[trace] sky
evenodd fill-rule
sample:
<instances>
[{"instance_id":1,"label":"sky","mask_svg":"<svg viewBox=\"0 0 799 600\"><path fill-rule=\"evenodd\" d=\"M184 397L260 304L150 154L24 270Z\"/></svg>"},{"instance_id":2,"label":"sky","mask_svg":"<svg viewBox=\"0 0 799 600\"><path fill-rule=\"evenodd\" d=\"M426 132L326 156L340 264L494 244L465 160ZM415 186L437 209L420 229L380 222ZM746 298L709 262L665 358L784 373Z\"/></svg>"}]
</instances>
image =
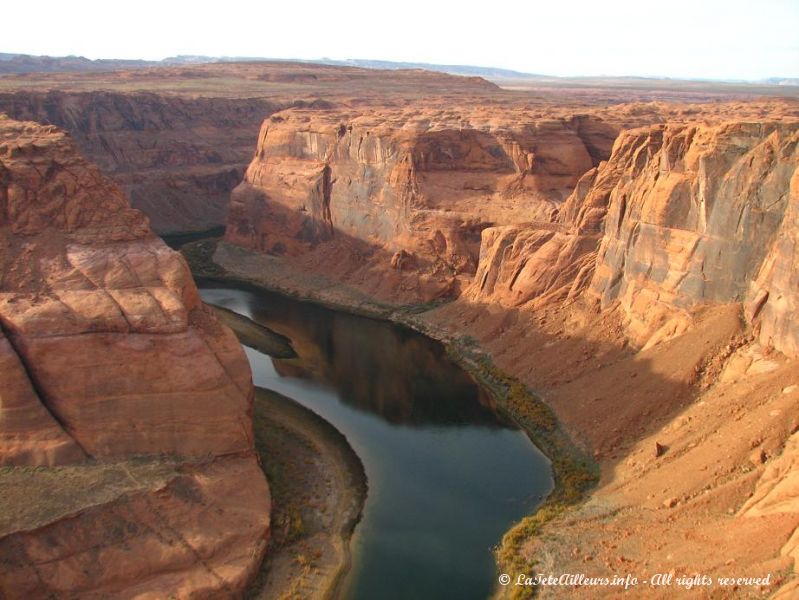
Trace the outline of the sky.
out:
<instances>
[{"instance_id":1,"label":"sky","mask_svg":"<svg viewBox=\"0 0 799 600\"><path fill-rule=\"evenodd\" d=\"M226 0L219 2L152 0L121 2L78 0L7 1L2 8L3 33L0 39L0 52L58 56L78 55L90 58L136 58L156 60L177 54L314 59L324 58L343 59L355 58L500 67L533 73L567 76L625 75L717 79L760 79L772 76L799 77L799 0L514 0L453 1L433 0L397 0L390 2L355 0Z\"/></svg>"}]
</instances>

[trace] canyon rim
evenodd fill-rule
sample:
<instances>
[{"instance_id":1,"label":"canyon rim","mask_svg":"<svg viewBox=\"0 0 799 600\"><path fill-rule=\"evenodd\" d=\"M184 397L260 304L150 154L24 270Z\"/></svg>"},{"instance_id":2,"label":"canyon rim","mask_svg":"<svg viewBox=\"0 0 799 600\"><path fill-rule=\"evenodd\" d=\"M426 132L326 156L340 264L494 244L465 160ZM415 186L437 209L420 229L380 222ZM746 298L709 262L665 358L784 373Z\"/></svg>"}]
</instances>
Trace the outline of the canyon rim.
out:
<instances>
[{"instance_id":1,"label":"canyon rim","mask_svg":"<svg viewBox=\"0 0 799 600\"><path fill-rule=\"evenodd\" d=\"M0 54L0 599L209 598L642 598L799 598L799 86L790 77L759 81L618 77L553 77L499 69L378 61L227 59L182 56L156 61Z\"/></svg>"}]
</instances>

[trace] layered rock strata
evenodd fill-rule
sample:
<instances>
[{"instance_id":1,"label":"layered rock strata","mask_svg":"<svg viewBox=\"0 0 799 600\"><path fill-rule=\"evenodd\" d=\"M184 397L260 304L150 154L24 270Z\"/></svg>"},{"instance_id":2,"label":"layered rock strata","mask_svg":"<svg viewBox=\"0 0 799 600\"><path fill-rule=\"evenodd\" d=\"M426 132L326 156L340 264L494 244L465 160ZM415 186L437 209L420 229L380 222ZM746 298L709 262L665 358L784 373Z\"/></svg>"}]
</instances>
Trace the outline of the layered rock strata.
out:
<instances>
[{"instance_id":1,"label":"layered rock strata","mask_svg":"<svg viewBox=\"0 0 799 600\"><path fill-rule=\"evenodd\" d=\"M795 281L793 286L795 187L791 182L797 167L799 130L796 124L743 122L706 126L685 124L661 125L625 131L617 138L610 160L584 175L551 227L503 227L484 230L479 269L467 296L474 300L496 302L512 306L547 303L574 298L587 287L586 298L597 298L603 311L618 302L624 312L627 335L642 347L685 332L690 325L690 310L700 305L749 301L749 317L759 321L762 339L786 354L796 355L796 334L789 315L795 302ZM770 306L769 286L777 290Z\"/></svg>"},{"instance_id":2,"label":"layered rock strata","mask_svg":"<svg viewBox=\"0 0 799 600\"><path fill-rule=\"evenodd\" d=\"M419 70L388 71L287 62L243 62L108 71L103 73L61 73L6 75L0 83L0 111L18 120L31 120L60 127L71 134L81 152L123 188L133 207L144 211L157 233L172 233L203 230L224 224L230 190L240 182L263 120L277 110L293 106L322 108L358 95L388 95L393 100L411 94L479 94L499 91L495 85L477 77L462 77Z\"/></svg>"},{"instance_id":3,"label":"layered rock strata","mask_svg":"<svg viewBox=\"0 0 799 600\"><path fill-rule=\"evenodd\" d=\"M16 119L52 124L68 131L84 156L96 164L121 187L133 206L148 215L153 229L160 233L204 230L224 223L230 191L241 180L259 124L268 115L287 104L274 103L262 98L200 98L168 96L151 93L79 92L50 91L46 92L20 92L0 94L0 111Z\"/></svg>"},{"instance_id":4,"label":"layered rock strata","mask_svg":"<svg viewBox=\"0 0 799 600\"><path fill-rule=\"evenodd\" d=\"M589 142L562 120L556 135L520 141L512 127L500 128L463 115L458 133L441 121L406 118L379 113L370 118L303 112L279 113L264 123L255 157L241 185L232 193L227 242L283 258L257 263L281 275L280 286L301 293L311 290L333 301L365 297L396 305L427 300L443 288L455 301L420 316L419 321L445 339L477 339L499 365L541 392L577 443L596 456L603 474L589 504L547 526L545 539L533 537L516 549L524 560L550 554L560 570L604 576L621 565L630 572L702 572L721 577L773 574L766 588L786 598L795 593L797 498L793 477L799 409L797 371L797 183L799 179L799 124L793 114L769 116L753 104L732 120L727 107L648 114L649 126L622 127L609 153L591 153ZM257 279L255 260L241 274ZM574 590L576 597L598 597L594 590ZM219 255L243 257L224 245ZM641 597L664 597L650 588ZM424 276L435 285L413 285ZM539 155L565 158L537 161ZM633 111L619 106L616 115Z\"/></svg>"},{"instance_id":5,"label":"layered rock strata","mask_svg":"<svg viewBox=\"0 0 799 600\"><path fill-rule=\"evenodd\" d=\"M498 221L518 223L531 221L549 223L582 174L608 156L617 130L613 125L585 115L500 126L479 118L419 115L414 112L384 109L373 114L325 113L297 110L281 112L264 121L255 154L242 183L233 191L226 237L232 243L280 256L301 256L338 239L368 256L376 249L386 256L384 270L412 271L420 280L417 286L423 299L452 294L455 282L464 274L472 276L477 264L481 231Z\"/></svg>"},{"instance_id":6,"label":"layered rock strata","mask_svg":"<svg viewBox=\"0 0 799 600\"><path fill-rule=\"evenodd\" d=\"M0 593L5 599L70 594L86 597L136 597L141 593L188 596L238 595L258 567L269 532L269 491L252 449L252 377L237 338L204 308L184 260L150 232L145 215L129 207L120 189L78 154L71 139L57 128L0 118L0 363L0 464L8 466L0 476L7 516L33 514L4 520L0 529ZM148 482L133 474L142 464L156 467L165 460L170 472ZM106 489L106 476L121 469L130 485ZM33 472L25 494L19 486L28 472L22 466L48 467ZM36 510L55 497L64 501ZM70 489L73 475L84 483Z\"/></svg>"}]
</instances>

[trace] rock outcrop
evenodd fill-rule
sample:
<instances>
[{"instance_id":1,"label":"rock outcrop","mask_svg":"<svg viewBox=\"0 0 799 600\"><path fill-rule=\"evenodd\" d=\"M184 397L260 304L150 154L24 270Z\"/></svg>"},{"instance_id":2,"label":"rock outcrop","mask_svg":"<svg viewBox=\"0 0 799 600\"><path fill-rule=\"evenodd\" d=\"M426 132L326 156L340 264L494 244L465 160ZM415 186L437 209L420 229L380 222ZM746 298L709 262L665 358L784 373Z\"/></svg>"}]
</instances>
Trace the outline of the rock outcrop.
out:
<instances>
[{"instance_id":1,"label":"rock outcrop","mask_svg":"<svg viewBox=\"0 0 799 600\"><path fill-rule=\"evenodd\" d=\"M545 89L503 92L484 80L417 71L390 72L286 63L238 63L80 74L9 75L1 81L0 113L62 126L161 232L195 230L225 222L227 242L216 252L253 279L279 273L281 287L300 292L314 286L327 301L386 307L447 297L455 301L415 316L443 337L476 339L500 367L541 392L566 428L600 463L603 479L581 511L546 527L546 551L564 572L706 572L719 575L774 573L775 590L796 560L797 375L794 362L799 354L797 105L787 100L722 100L714 90ZM223 597L239 595L264 552L270 496L251 449L249 371L236 339L202 308L184 262L152 235L142 213L130 209L120 189L77 155L73 143L54 128L0 119L0 465L0 597ZM795 577L780 592L786 599L797 591ZM247 262L247 248L272 255ZM520 552L540 556L533 539ZM227 192L237 186L227 215Z\"/></svg>"},{"instance_id":2,"label":"rock outcrop","mask_svg":"<svg viewBox=\"0 0 799 600\"><path fill-rule=\"evenodd\" d=\"M255 155L242 184L233 192L225 239L235 244L280 256L302 256L338 238L359 246L363 255L378 251L386 269L410 270L423 282L418 286L424 299L451 293L458 276L474 274L479 253L480 231L496 222L549 222L580 176L609 155L616 126L586 115L498 125L478 113L455 116L445 113L382 109L374 112L338 113L292 110L273 115L262 126Z\"/></svg>"},{"instance_id":3,"label":"rock outcrop","mask_svg":"<svg viewBox=\"0 0 799 600\"><path fill-rule=\"evenodd\" d=\"M691 324L690 312L701 305L749 301L749 317L759 319L762 339L788 355L796 356L795 301L795 184L790 183L799 163L798 124L741 122L706 126L691 124L659 125L625 131L617 138L610 160L585 174L551 226L498 227L484 230L479 269L467 295L474 300L533 306L576 297L585 288L585 298L597 298L603 311L618 303L624 313L627 333L632 342L644 347L683 333Z\"/></svg>"},{"instance_id":4,"label":"rock outcrop","mask_svg":"<svg viewBox=\"0 0 799 600\"><path fill-rule=\"evenodd\" d=\"M628 335L640 344L652 343L684 332L691 322L684 313L698 304L743 302L776 238L790 201L790 180L799 165L799 125L793 124L743 122L706 127L692 125L662 126L631 132L630 149L623 173L612 193L591 292L600 298L603 309L618 300L628 320ZM790 350L778 335L774 340L779 350Z\"/></svg>"},{"instance_id":5,"label":"rock outcrop","mask_svg":"<svg viewBox=\"0 0 799 600\"><path fill-rule=\"evenodd\" d=\"M799 356L799 269L799 169L795 169L790 182L790 188L787 195L787 207L775 240L771 246L757 278L751 285L747 310L747 317L753 321L763 343L777 348L791 356Z\"/></svg>"},{"instance_id":6,"label":"rock outcrop","mask_svg":"<svg viewBox=\"0 0 799 600\"><path fill-rule=\"evenodd\" d=\"M464 295L474 302L497 304L509 307L524 305L530 307L575 298L589 283L594 271L598 246L603 234L603 225L611 191L619 176L619 168L603 162L600 168L592 168L581 177L570 196L563 204L554 222L510 226L506 225L488 228L482 232L480 255L476 276ZM613 154L618 153L618 145Z\"/></svg>"},{"instance_id":7,"label":"rock outcrop","mask_svg":"<svg viewBox=\"0 0 799 600\"><path fill-rule=\"evenodd\" d=\"M257 128L264 118L282 106L263 99L173 97L148 93L124 93L101 91L79 92L50 91L46 92L20 92L0 94L0 111L18 120L28 120L55 125L69 132L82 153L123 188L133 207L141 210L150 218L151 226L159 233L204 230L224 223L230 190L240 181L248 160Z\"/></svg>"},{"instance_id":8,"label":"rock outcrop","mask_svg":"<svg viewBox=\"0 0 799 600\"><path fill-rule=\"evenodd\" d=\"M277 110L293 107L330 107L332 102L349 101L352 95L390 95L393 101L407 94L482 93L497 91L496 85L478 77L462 77L419 70L384 71L360 68L284 62L246 62L189 65L121 70L111 66L102 73L60 73L5 75L0 93L0 111L15 119L55 125L69 132L83 155L99 166L103 173L120 185L134 208L142 210L150 219L151 226L158 234L199 231L225 224L230 190L241 181L263 120ZM586 126L586 135L597 135Z\"/></svg>"},{"instance_id":9,"label":"rock outcrop","mask_svg":"<svg viewBox=\"0 0 799 600\"><path fill-rule=\"evenodd\" d=\"M562 208L555 227L509 227L485 229L477 275L465 297L470 301L532 310L532 330L505 325L485 343L508 357L508 367L522 373L528 364L530 383L543 390L561 418L602 459L603 475L593 503L552 526L547 548L564 571L588 572L595 563L624 562L631 573L652 571L651 557L658 556L655 569L689 572L701 568L725 578L747 569L770 577L778 598L794 597L797 581L779 573L797 569L798 493L793 470L797 460L796 372L799 275L797 264L799 157L799 122L788 120L656 125L622 132L608 161L586 174ZM714 553L716 539L759 540L729 544L722 562ZM589 525L599 509L617 515L600 529ZM592 549L582 560L567 553L575 543ZM663 532L651 547L639 532ZM661 443L680 454L651 455ZM578 590L574 597L597 597L588 590ZM742 334L742 312L752 330ZM636 548L625 542L633 531ZM519 323L509 312L503 322Z\"/></svg>"},{"instance_id":10,"label":"rock outcrop","mask_svg":"<svg viewBox=\"0 0 799 600\"><path fill-rule=\"evenodd\" d=\"M54 127L15 121L0 116L0 394L0 465L47 467L31 485L43 486L31 495L16 493L14 481L27 471L10 468L0 473L0 487L4 487L4 510L10 515L44 504L43 496L65 497L69 510L57 504L31 518L4 522L0 528L0 593L4 598L43 597L69 593L89 597L133 597L146 588L150 594L179 595L238 594L253 574L264 551L269 529L269 491L253 450L251 411L253 391L248 363L235 337L204 308L184 260L150 232L145 215L129 207L120 189L78 154L70 138ZM105 464L118 465L136 485L113 494L104 490ZM158 465L167 460L172 472L148 485L132 474L142 464ZM70 490L70 477L58 477L65 470L85 479L85 484Z\"/></svg>"}]
</instances>

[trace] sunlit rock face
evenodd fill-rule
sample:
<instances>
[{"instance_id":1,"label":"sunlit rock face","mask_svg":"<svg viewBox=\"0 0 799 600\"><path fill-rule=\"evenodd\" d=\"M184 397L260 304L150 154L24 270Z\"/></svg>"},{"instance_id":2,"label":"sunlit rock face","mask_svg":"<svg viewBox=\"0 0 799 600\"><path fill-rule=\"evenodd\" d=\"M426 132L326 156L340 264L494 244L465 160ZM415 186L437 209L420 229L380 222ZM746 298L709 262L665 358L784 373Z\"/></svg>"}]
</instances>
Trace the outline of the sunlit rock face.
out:
<instances>
[{"instance_id":1,"label":"sunlit rock face","mask_svg":"<svg viewBox=\"0 0 799 600\"><path fill-rule=\"evenodd\" d=\"M603 311L618 304L624 313L627 334L636 346L647 346L680 334L691 325L690 312L702 304L746 302L765 342L794 355L796 335L792 320L792 269L791 180L797 164L795 123L728 120L724 109L709 110L705 123L681 114L668 123L622 129L620 123L631 116L620 108L600 118L593 114L514 121L502 112L417 110L376 107L371 111L288 110L264 120L253 160L232 196L226 239L234 244L290 259L308 255L322 271L369 289L424 301L440 297L461 297L478 303L533 307L580 297L598 301ZM654 121L668 116L646 115Z\"/></svg>"},{"instance_id":2,"label":"sunlit rock face","mask_svg":"<svg viewBox=\"0 0 799 600\"><path fill-rule=\"evenodd\" d=\"M0 118L0 397L0 464L80 468L87 460L122 461L167 455L176 466L170 476L150 485L136 485L135 498L111 493L97 498L94 480L74 492L77 509L68 516L56 511L38 515L22 534L19 523L5 524L0 533L0 549L5 567L0 575L0 596L14 598L51 590L95 596L125 594L143 579L154 578L165 595L243 588L262 555L269 526L269 492L253 452L251 413L252 387L248 363L234 335L204 309L185 261L151 233L145 215L131 208L118 187L78 154L71 139L55 127ZM235 526L221 538L207 537L193 525L212 509L229 512ZM129 535L107 540L104 535L117 522L126 525ZM193 551L168 551L181 538L188 539ZM220 578L207 575L221 565L231 567ZM58 531L51 544L41 544L47 532ZM154 512L148 525L143 516L148 504ZM124 514L129 501L142 506ZM93 551L105 539L106 551ZM70 478L56 479L56 489ZM163 551L163 560L150 560Z\"/></svg>"},{"instance_id":3,"label":"sunlit rock face","mask_svg":"<svg viewBox=\"0 0 799 600\"><path fill-rule=\"evenodd\" d=\"M583 296L597 300L604 311L618 304L625 315L628 336L641 347L684 333L691 324L690 310L705 304L747 302L748 314L759 329L762 341L790 355L797 355L795 255L797 142L799 131L797 124L730 122L712 126L685 124L658 125L621 132L609 160L584 175L562 207L556 221L548 226L508 226L485 229L477 274L466 295L472 299L512 305L538 305Z\"/></svg>"},{"instance_id":4,"label":"sunlit rock face","mask_svg":"<svg viewBox=\"0 0 799 600\"><path fill-rule=\"evenodd\" d=\"M496 85L478 77L464 77L419 70L391 71L301 63L253 62L199 64L132 70L110 70L93 74L67 72L11 76L0 95L0 111L17 120L53 124L70 133L81 153L122 188L133 207L142 210L150 219L151 228L159 233L198 231L225 224L230 192L241 180L252 153L260 124L272 113L291 107L328 107L358 97L382 96L392 99L446 94L479 95L499 91ZM47 59L55 68L59 59Z\"/></svg>"},{"instance_id":5,"label":"sunlit rock face","mask_svg":"<svg viewBox=\"0 0 799 600\"><path fill-rule=\"evenodd\" d=\"M784 218L759 272L757 279L752 283L748 296L747 315L755 324L759 331L759 337L767 345L774 346L790 356L799 356L799 274L799 169L795 169L791 178Z\"/></svg>"},{"instance_id":6,"label":"sunlit rock face","mask_svg":"<svg viewBox=\"0 0 799 600\"><path fill-rule=\"evenodd\" d=\"M235 244L280 256L300 256L332 241L357 247L368 262L376 251L386 270L410 271L423 280L421 296L428 297L450 293L458 276L474 274L480 252L480 231L497 223L552 222L560 204L583 173L608 156L617 127L585 115L515 122L510 113L499 119L485 111L457 115L441 110L399 110L376 108L370 111L344 112L290 110L271 116L262 126L254 158L241 185L233 192L225 239Z\"/></svg>"},{"instance_id":7,"label":"sunlit rock face","mask_svg":"<svg viewBox=\"0 0 799 600\"><path fill-rule=\"evenodd\" d=\"M592 141L556 109L525 126L521 110L513 123L499 112L484 120L457 106L448 116L420 106L405 111L376 109L371 112L295 111L276 114L264 123L254 160L232 198L225 243L216 251L222 265L256 279L277 273L283 288L361 307L362 299L418 305L419 322L458 342L478 341L499 365L542 393L565 426L588 445L604 470L594 498L618 509L613 520L598 525L589 511L549 526L550 539L530 542L530 555L560 547L562 559L593 534L591 563L608 548L604 565L619 560L622 544L638 565L649 565L668 539L671 550L658 560L663 573L689 562L722 572L715 553L717 539L770 539L771 545L737 545L735 563L790 569L796 554L796 493L791 469L795 464L797 322L797 259L799 128L795 106L731 102L685 107L615 106L601 123L588 117L591 127L610 127L602 145ZM630 531L657 531L656 543L628 535ZM445 296L455 301L434 307L419 302ZM791 597L797 586L788 582L780 597ZM574 554L573 568L586 569L585 560ZM229 243L278 257L256 256ZM617 544L605 544L614 525Z\"/></svg>"},{"instance_id":8,"label":"sunlit rock face","mask_svg":"<svg viewBox=\"0 0 799 600\"><path fill-rule=\"evenodd\" d=\"M745 301L768 256L789 232L783 230L796 202L790 183L799 162L799 126L793 124L737 122L708 127L693 125L660 126L629 132L627 151L619 145L609 163L621 162L624 166L610 199L591 292L599 297L603 308L618 300L628 319L628 330L633 339L645 344L683 332L691 322L683 316L686 310L699 304L739 302ZM775 348L790 352L796 344L786 329L777 324L782 309L772 307L760 317L766 333L776 327L781 333L770 336ZM787 260L785 249L777 251L774 261ZM786 285L778 276L775 286Z\"/></svg>"}]
</instances>

